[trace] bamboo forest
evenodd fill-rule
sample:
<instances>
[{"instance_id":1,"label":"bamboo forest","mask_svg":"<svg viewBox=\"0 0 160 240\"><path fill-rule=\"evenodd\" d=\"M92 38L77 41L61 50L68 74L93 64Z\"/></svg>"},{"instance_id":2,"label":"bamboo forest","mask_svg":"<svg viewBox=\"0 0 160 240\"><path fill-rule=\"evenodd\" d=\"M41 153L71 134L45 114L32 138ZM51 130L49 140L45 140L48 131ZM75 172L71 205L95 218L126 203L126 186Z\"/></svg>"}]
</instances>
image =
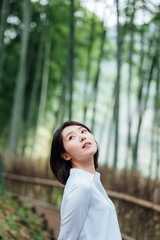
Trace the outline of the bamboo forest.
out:
<instances>
[{"instance_id":1,"label":"bamboo forest","mask_svg":"<svg viewBox=\"0 0 160 240\"><path fill-rule=\"evenodd\" d=\"M64 122L70 120L80 122L88 126L97 141L99 149L98 170L101 174L101 180L116 208L123 240L160 240L160 0L33 0L0 0L0 7L0 239L6 240L17 239L35 239L39 240L48 239L57 239L59 228L59 211L62 198L63 187L54 182L55 178L50 170L49 164L51 143L54 132ZM49 215L53 218L51 222L46 209L44 213L41 208L49 209L48 204L52 205ZM34 222L38 223L33 230L32 226ZM45 220L48 226L44 228ZM46 218L41 217L43 213ZM39 205L38 201L44 204Z\"/></svg>"}]
</instances>

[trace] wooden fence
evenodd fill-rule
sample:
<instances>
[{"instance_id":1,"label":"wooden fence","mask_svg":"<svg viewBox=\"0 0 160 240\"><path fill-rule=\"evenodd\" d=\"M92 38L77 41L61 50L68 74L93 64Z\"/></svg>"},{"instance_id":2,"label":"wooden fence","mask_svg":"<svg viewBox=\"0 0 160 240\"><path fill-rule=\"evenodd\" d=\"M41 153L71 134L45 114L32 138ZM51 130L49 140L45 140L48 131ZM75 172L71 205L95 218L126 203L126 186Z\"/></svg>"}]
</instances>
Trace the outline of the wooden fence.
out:
<instances>
[{"instance_id":1,"label":"wooden fence","mask_svg":"<svg viewBox=\"0 0 160 240\"><path fill-rule=\"evenodd\" d=\"M150 209L160 213L160 205L157 204L146 200L137 198L129 195L127 194L117 192L109 190L107 190L108 195L112 198L125 201L141 207ZM59 181L47 179L37 178L26 176L18 175L4 172L4 178L11 179L9 180L14 180L27 183L42 185L49 186L58 187L62 187L63 189L63 185L58 182Z\"/></svg>"}]
</instances>

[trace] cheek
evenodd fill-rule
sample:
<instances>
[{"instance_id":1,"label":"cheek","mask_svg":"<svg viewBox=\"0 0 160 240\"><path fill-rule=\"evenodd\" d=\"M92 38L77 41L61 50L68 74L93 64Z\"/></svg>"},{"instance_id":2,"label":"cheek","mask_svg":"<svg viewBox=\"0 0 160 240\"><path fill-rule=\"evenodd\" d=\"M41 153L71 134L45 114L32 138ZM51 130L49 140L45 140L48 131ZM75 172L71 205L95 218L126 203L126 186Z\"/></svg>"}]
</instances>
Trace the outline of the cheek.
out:
<instances>
[{"instance_id":1,"label":"cheek","mask_svg":"<svg viewBox=\"0 0 160 240\"><path fill-rule=\"evenodd\" d=\"M76 154L77 150L77 148L76 144L72 143L74 142L68 142L70 143L65 144L67 143L64 143L64 147L66 152L71 155L72 155Z\"/></svg>"},{"instance_id":2,"label":"cheek","mask_svg":"<svg viewBox=\"0 0 160 240\"><path fill-rule=\"evenodd\" d=\"M98 148L98 146L96 142L95 143L95 152L97 152Z\"/></svg>"},{"instance_id":3,"label":"cheek","mask_svg":"<svg viewBox=\"0 0 160 240\"><path fill-rule=\"evenodd\" d=\"M98 145L95 139L94 140L94 145L97 152L98 149Z\"/></svg>"},{"instance_id":4,"label":"cheek","mask_svg":"<svg viewBox=\"0 0 160 240\"><path fill-rule=\"evenodd\" d=\"M91 134L89 134L88 139L88 140L92 140L90 141L92 142L94 147L96 150L97 152L98 146L98 145L93 135Z\"/></svg>"},{"instance_id":5,"label":"cheek","mask_svg":"<svg viewBox=\"0 0 160 240\"><path fill-rule=\"evenodd\" d=\"M65 141L64 140L63 144L65 152L68 152L67 145Z\"/></svg>"},{"instance_id":6,"label":"cheek","mask_svg":"<svg viewBox=\"0 0 160 240\"><path fill-rule=\"evenodd\" d=\"M96 141L93 135L90 136L90 137L92 141L93 142L94 142L96 146L98 146Z\"/></svg>"}]
</instances>

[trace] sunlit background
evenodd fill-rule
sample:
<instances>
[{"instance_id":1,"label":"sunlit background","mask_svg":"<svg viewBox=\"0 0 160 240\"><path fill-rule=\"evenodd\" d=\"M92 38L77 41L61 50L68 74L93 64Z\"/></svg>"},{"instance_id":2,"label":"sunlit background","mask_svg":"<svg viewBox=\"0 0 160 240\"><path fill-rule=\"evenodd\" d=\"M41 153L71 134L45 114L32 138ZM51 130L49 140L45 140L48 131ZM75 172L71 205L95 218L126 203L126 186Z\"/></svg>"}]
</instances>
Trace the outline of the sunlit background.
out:
<instances>
[{"instance_id":1,"label":"sunlit background","mask_svg":"<svg viewBox=\"0 0 160 240\"><path fill-rule=\"evenodd\" d=\"M115 205L117 212L123 239L144 240L160 240L160 111L160 0L154 0L31 0L0 0L0 7L0 238L7 239L11 237L15 239L39 239L43 240L56 239L59 231L59 212L63 191L63 187L56 181L49 167L50 148L54 131L64 122L70 120L79 121L87 125L93 133L98 143L100 152L98 170L101 175L101 180L109 196ZM15 202L15 197L35 205L39 215L46 216L52 232L44 231L43 221L26 207L22 207L22 202Z\"/></svg>"},{"instance_id":2,"label":"sunlit background","mask_svg":"<svg viewBox=\"0 0 160 240\"><path fill-rule=\"evenodd\" d=\"M0 2L1 12L1 19L0 46L1 56L0 67L1 71L0 78L0 91L1 127L0 142L1 152L11 156L19 155L29 158L48 159L51 140L54 131L63 122L70 119L82 122L91 128L99 144L100 152L99 163L120 168L138 169L146 176L159 177L160 171L160 154L159 149L160 135L160 127L159 122L160 118L159 69L159 39L160 35L159 20L159 0L145 1L127 1L123 0L119 1L75 1L70 5L70 1L33 0L30 2L13 0Z\"/></svg>"}]
</instances>

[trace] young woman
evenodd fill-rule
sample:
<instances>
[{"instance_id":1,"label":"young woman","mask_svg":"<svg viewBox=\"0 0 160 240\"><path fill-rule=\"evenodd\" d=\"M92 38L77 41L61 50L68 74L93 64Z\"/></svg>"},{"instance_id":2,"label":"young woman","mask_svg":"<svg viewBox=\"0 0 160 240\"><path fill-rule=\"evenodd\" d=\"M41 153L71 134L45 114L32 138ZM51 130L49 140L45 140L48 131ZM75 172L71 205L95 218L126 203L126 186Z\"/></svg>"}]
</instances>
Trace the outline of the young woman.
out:
<instances>
[{"instance_id":1,"label":"young woman","mask_svg":"<svg viewBox=\"0 0 160 240\"><path fill-rule=\"evenodd\" d=\"M59 181L63 184L65 184L64 192L61 207L61 225L58 240L121 240L121 236L115 208L112 202L109 198L100 180L100 174L94 170L98 167L98 147L95 139L88 127L78 122L68 121L63 124L54 134L52 143L50 161L51 170Z\"/></svg>"}]
</instances>

